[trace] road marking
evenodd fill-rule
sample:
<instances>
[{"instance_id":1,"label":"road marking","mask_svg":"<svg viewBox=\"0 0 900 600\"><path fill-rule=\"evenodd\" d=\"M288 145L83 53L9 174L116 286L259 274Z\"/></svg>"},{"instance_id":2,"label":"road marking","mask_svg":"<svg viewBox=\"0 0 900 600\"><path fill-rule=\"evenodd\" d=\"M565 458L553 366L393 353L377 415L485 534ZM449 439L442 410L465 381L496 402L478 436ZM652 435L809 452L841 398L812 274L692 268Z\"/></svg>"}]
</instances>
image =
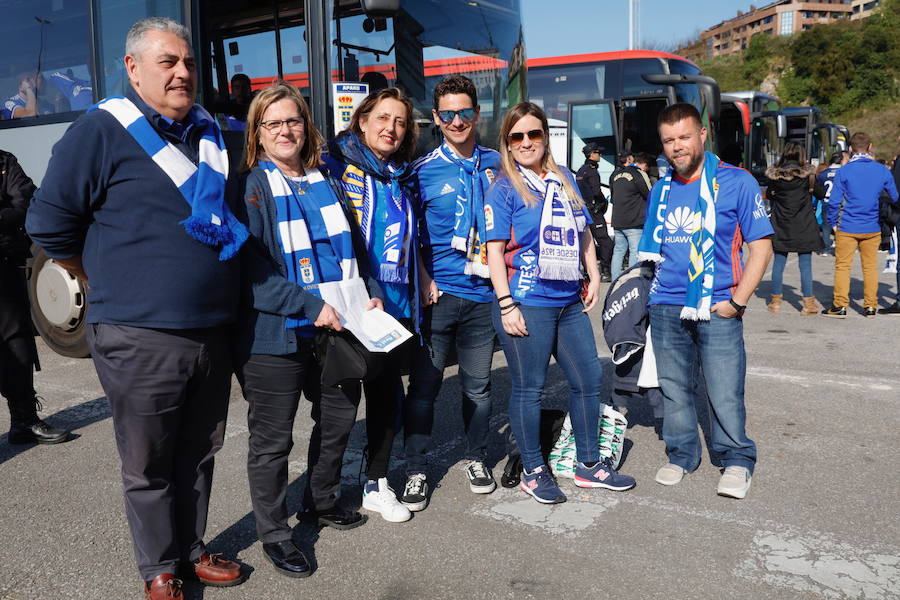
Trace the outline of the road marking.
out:
<instances>
[{"instance_id":1,"label":"road marking","mask_svg":"<svg viewBox=\"0 0 900 600\"><path fill-rule=\"evenodd\" d=\"M829 536L793 535L759 529L754 535L753 544L744 560L739 563L733 571L737 576L754 581L761 580L771 585L790 588L802 592L812 592L828 598L840 598L845 597L884 600L900 597L900 555L895 551L886 554L876 549L856 546L836 540Z\"/></svg>"},{"instance_id":2,"label":"road marking","mask_svg":"<svg viewBox=\"0 0 900 600\"><path fill-rule=\"evenodd\" d=\"M619 503L617 498L608 496L596 498L593 502L570 500L562 504L554 505L541 504L516 489L498 488L490 497L492 504L488 506L481 504L473 506L473 512L478 515L509 523L519 523L539 528L550 534L571 537L579 535L593 525L596 520L608 509Z\"/></svg>"},{"instance_id":3,"label":"road marking","mask_svg":"<svg viewBox=\"0 0 900 600\"><path fill-rule=\"evenodd\" d=\"M614 495L574 489L562 484L569 499L565 504L543 506L516 489L500 489L469 509L473 514L509 523L534 527L551 534L575 537L582 535L608 510L619 504L629 504L733 525L755 532L751 547L731 572L739 577L801 592L813 592L827 598L842 598L846 597L885 600L900 597L900 548L843 539L839 540L832 534L807 530L762 519L752 519L721 511L694 508L670 502L628 493Z\"/></svg>"},{"instance_id":4,"label":"road marking","mask_svg":"<svg viewBox=\"0 0 900 600\"><path fill-rule=\"evenodd\" d=\"M825 386L837 386L874 391L890 391L895 389L896 382L889 380L843 374L839 378L835 378L826 373L808 372L793 371L787 372L775 368L755 366L747 368L747 375L753 377L776 379L806 388Z\"/></svg>"}]
</instances>

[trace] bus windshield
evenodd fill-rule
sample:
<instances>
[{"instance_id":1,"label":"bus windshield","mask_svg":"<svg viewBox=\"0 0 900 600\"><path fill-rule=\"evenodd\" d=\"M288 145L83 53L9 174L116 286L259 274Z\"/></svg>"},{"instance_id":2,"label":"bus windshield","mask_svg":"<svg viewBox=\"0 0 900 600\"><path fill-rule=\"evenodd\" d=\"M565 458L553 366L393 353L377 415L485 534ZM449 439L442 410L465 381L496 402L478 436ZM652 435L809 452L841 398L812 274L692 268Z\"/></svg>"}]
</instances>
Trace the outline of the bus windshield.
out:
<instances>
[{"instance_id":1,"label":"bus windshield","mask_svg":"<svg viewBox=\"0 0 900 600\"><path fill-rule=\"evenodd\" d=\"M528 63L528 91L530 100L543 107L550 121L551 133L551 150L556 161L576 170L584 160L577 148L570 152L569 146L570 112L575 105L586 114L595 110L604 115L606 108L587 108L593 101L608 100L613 102L616 135L614 143L607 143L602 156L601 171L611 171L617 150L622 149L658 155L663 151L656 130L656 120L660 111L673 102L689 102L705 115L706 108L698 84L690 82L671 85L649 83L643 76L652 74L673 75L701 75L701 70L697 66L683 58L666 53L649 51L615 52L531 59ZM575 137L581 139L590 132L579 131Z\"/></svg>"}]
</instances>

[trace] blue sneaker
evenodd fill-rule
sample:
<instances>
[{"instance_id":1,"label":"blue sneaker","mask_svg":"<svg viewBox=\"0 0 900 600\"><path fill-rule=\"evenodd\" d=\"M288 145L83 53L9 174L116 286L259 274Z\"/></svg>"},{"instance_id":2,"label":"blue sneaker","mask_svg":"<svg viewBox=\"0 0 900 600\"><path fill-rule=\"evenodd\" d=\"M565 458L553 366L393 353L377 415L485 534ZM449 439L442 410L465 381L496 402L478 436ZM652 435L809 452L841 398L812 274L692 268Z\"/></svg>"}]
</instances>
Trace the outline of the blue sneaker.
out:
<instances>
[{"instance_id":1,"label":"blue sneaker","mask_svg":"<svg viewBox=\"0 0 900 600\"><path fill-rule=\"evenodd\" d=\"M607 458L598 462L592 467L588 467L578 461L575 471L574 482L577 487L586 488L604 488L616 491L624 491L633 488L636 483L635 479L629 476L618 474L609 463Z\"/></svg>"},{"instance_id":2,"label":"blue sneaker","mask_svg":"<svg viewBox=\"0 0 900 600\"><path fill-rule=\"evenodd\" d=\"M561 503L567 501L566 497L558 486L545 465L542 465L534 469L530 474L523 468L520 489L530 495L540 503L549 504Z\"/></svg>"}]
</instances>

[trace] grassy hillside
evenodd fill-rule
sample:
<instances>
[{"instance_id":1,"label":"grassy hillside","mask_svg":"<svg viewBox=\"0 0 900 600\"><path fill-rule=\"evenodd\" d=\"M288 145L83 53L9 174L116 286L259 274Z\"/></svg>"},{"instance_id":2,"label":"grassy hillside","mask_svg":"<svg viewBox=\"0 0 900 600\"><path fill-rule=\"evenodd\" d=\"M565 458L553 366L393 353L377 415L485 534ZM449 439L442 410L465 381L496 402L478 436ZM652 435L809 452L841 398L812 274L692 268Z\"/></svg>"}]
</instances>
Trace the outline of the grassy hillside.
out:
<instances>
[{"instance_id":1,"label":"grassy hillside","mask_svg":"<svg viewBox=\"0 0 900 600\"><path fill-rule=\"evenodd\" d=\"M743 55L716 58L699 63L704 72L716 78L723 92L754 89L778 95L787 106L814 105L822 108L828 120L847 126L852 131L865 131L873 136L878 156L890 158L900 152L900 17L900 0L885 0L882 10L868 19L819 25L793 36L754 35Z\"/></svg>"}]
</instances>

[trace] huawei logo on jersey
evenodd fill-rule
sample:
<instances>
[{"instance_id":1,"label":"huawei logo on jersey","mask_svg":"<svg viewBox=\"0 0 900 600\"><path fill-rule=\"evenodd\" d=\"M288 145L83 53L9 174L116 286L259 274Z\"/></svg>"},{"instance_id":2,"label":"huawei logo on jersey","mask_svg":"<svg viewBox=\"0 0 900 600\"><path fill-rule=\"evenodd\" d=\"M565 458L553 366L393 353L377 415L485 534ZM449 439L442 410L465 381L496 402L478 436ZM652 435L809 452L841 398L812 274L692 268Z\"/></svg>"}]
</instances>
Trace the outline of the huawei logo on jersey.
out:
<instances>
[{"instance_id":1,"label":"huawei logo on jersey","mask_svg":"<svg viewBox=\"0 0 900 600\"><path fill-rule=\"evenodd\" d=\"M665 222L665 226L668 233L673 235L678 233L691 234L693 226L693 216L689 207L679 207L670 212L667 217Z\"/></svg>"}]
</instances>

